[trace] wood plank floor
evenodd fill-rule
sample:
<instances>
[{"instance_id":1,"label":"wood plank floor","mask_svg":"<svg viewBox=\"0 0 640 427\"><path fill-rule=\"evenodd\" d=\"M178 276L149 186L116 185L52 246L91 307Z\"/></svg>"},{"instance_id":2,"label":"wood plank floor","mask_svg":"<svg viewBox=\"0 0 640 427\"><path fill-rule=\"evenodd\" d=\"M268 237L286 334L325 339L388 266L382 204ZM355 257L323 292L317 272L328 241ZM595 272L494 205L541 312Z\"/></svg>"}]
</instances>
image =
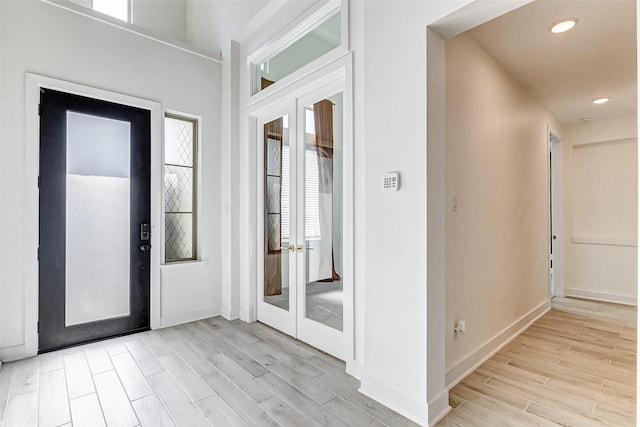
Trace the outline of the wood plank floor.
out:
<instances>
[{"instance_id":1,"label":"wood plank floor","mask_svg":"<svg viewBox=\"0 0 640 427\"><path fill-rule=\"evenodd\" d=\"M175 327L142 333L50 353L20 361L3 364L0 373L0 425L6 427L57 426L132 426L276 426L411 426L415 424L358 392L359 382L345 374L345 363L259 323L249 324L238 321L230 322L218 317Z\"/></svg>"},{"instance_id":2,"label":"wood plank floor","mask_svg":"<svg viewBox=\"0 0 640 427\"><path fill-rule=\"evenodd\" d=\"M437 426L581 426L635 426L636 388L636 307L567 298L554 298L551 310L482 366L463 380L450 391L450 404L453 409Z\"/></svg>"}]
</instances>

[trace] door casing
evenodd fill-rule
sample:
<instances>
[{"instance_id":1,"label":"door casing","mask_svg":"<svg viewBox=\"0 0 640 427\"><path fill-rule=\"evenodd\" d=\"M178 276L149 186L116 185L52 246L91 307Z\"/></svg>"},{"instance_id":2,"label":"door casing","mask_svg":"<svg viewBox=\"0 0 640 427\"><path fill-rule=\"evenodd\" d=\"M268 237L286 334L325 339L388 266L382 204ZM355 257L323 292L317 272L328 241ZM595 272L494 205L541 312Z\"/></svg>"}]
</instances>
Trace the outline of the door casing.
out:
<instances>
[{"instance_id":1,"label":"door casing","mask_svg":"<svg viewBox=\"0 0 640 427\"><path fill-rule=\"evenodd\" d=\"M347 372L351 372L351 367L355 358L355 330L354 325L355 311L354 302L353 227L354 223L353 200L353 113L352 58L351 53L284 88L272 96L265 98L261 97L247 108L250 123L249 128L251 133L248 139L248 144L252 153L252 168L251 172L253 183L250 202L255 233L252 237L251 270L251 281L245 284L248 288L241 297L241 304L249 308L250 316L242 319L249 322L257 320L258 299L261 295L256 291L262 285L261 264L264 260L260 255L259 250L264 232L263 225L259 219L263 214L263 194L260 187L262 181L258 173L261 169L262 153L259 148L261 139L260 123L268 122L284 114L294 115L296 107L287 107L287 100L297 99L306 100L320 92L328 91L343 92L344 107L343 188L343 327L340 357L347 362ZM331 334L325 335L319 332L317 342L309 341L311 345L322 348L324 343L329 341ZM298 134L302 131L301 121L295 127ZM300 295L289 295L296 299L300 302ZM328 352L338 353L330 348L325 348ZM290 138L298 138L300 135L290 135ZM308 323L314 323L308 319L302 319Z\"/></svg>"},{"instance_id":2,"label":"door casing","mask_svg":"<svg viewBox=\"0 0 640 427\"><path fill-rule=\"evenodd\" d=\"M160 103L35 74L27 73L26 77L25 120L25 183L23 237L24 246L23 259L25 302L24 333L24 348L15 351L16 358L35 356L38 351L38 315L39 301L38 262L37 258L39 234L38 225L39 199L38 183L39 165L39 119L38 108L40 97L40 88L46 88L149 110L151 121L151 229L150 314L150 328L154 329L160 327L160 261L162 212L161 208L162 174L162 107Z\"/></svg>"}]
</instances>

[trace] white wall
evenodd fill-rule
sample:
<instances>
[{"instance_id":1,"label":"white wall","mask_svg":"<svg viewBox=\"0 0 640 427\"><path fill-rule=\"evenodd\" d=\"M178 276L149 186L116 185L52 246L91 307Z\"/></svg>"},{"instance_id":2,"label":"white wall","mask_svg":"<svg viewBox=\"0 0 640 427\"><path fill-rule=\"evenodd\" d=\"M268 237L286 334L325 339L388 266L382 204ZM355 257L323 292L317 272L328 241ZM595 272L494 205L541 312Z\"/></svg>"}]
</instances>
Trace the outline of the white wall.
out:
<instances>
[{"instance_id":1,"label":"white wall","mask_svg":"<svg viewBox=\"0 0 640 427\"><path fill-rule=\"evenodd\" d=\"M132 0L132 23L134 24L182 42L187 42L187 35L186 16L187 4L186 0Z\"/></svg>"},{"instance_id":2,"label":"white wall","mask_svg":"<svg viewBox=\"0 0 640 427\"><path fill-rule=\"evenodd\" d=\"M191 0L186 0L186 38L188 42L203 49L216 53L228 59L230 57L229 44L231 40L244 26L254 16L267 4L269 0L217 0L213 1Z\"/></svg>"},{"instance_id":3,"label":"white wall","mask_svg":"<svg viewBox=\"0 0 640 427\"><path fill-rule=\"evenodd\" d=\"M638 194L637 119L634 114L618 118L579 124L568 127L563 138L565 210L565 267L564 283L566 295L606 300L637 305L637 220Z\"/></svg>"},{"instance_id":4,"label":"white wall","mask_svg":"<svg viewBox=\"0 0 640 427\"><path fill-rule=\"evenodd\" d=\"M447 380L449 384L502 342L490 343L511 326L532 320L528 315L533 312L539 314L549 301L549 177L548 125L555 134L561 134L553 117L523 91L497 62L468 35L462 34L446 42L446 207L446 346ZM466 320L466 334L456 336L453 331L457 320ZM454 196L457 200L456 212L453 206Z\"/></svg>"},{"instance_id":5,"label":"white wall","mask_svg":"<svg viewBox=\"0 0 640 427\"><path fill-rule=\"evenodd\" d=\"M355 121L355 260L356 324L362 321L363 347L356 346L358 360L362 367L362 391L379 401L423 424L434 419L448 406L444 385L444 366L435 357L429 362L440 374L427 378L427 353L443 348L440 341L427 341L427 303L436 318L443 304L427 302L427 96L427 25L465 5L468 1L446 2L404 1L400 2L359 2L351 7L350 19L354 53ZM381 187L383 174L394 170L400 173L401 189L396 193L383 193ZM437 288L441 283L428 284Z\"/></svg>"},{"instance_id":6,"label":"white wall","mask_svg":"<svg viewBox=\"0 0 640 427\"><path fill-rule=\"evenodd\" d=\"M187 28L186 21L187 17L186 8L187 0L130 0L131 7L130 11L131 15L130 19L131 23L138 26L177 41L186 42ZM69 1L90 9L92 8L92 0L69 0ZM53 0L59 2L64 5L64 0Z\"/></svg>"},{"instance_id":7,"label":"white wall","mask_svg":"<svg viewBox=\"0 0 640 427\"><path fill-rule=\"evenodd\" d=\"M218 314L220 307L220 248L218 243L220 216L220 110L219 101L220 63L154 41L46 3L31 2L1 2L1 36L0 62L1 66L0 133L1 149L0 228L3 238L1 242L0 276L2 341L0 348L19 346L24 343L24 309L23 232L25 212L36 206L26 206L22 196L25 189L25 73L30 72L146 99L161 102L164 108L202 116L202 129L200 145L200 184L203 189L199 202L199 237L201 258L208 261L191 266L168 267L162 271L161 288L162 323L167 324Z\"/></svg>"},{"instance_id":8,"label":"white wall","mask_svg":"<svg viewBox=\"0 0 640 427\"><path fill-rule=\"evenodd\" d=\"M239 137L239 83L240 65L237 61L239 54L239 45L236 40L241 39L242 30L249 20L266 4L267 0L253 0L249 1L235 0L208 2L193 0L187 0L188 41L197 46L220 54L223 60L222 68L221 117L221 138L222 142L221 161L221 210L220 241L223 248L221 260L221 284L222 314L229 319L237 318L239 313L239 298L242 278L240 244L241 235L240 222L240 185L239 173L240 165L239 154L240 150Z\"/></svg>"}]
</instances>

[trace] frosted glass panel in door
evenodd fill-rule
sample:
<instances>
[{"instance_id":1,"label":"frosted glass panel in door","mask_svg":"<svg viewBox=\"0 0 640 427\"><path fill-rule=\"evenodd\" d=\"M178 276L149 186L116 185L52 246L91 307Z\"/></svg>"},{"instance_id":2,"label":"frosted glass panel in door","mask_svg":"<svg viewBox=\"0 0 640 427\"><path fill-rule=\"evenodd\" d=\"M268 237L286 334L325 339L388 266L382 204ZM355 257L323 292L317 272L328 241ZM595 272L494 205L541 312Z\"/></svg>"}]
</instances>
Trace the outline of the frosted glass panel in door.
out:
<instances>
[{"instance_id":1,"label":"frosted glass panel in door","mask_svg":"<svg viewBox=\"0 0 640 427\"><path fill-rule=\"evenodd\" d=\"M305 156L304 160L305 200L304 222L305 234L305 317L338 330L343 330L342 233L342 203L343 103L342 93L337 94L305 107L304 111L305 127Z\"/></svg>"},{"instance_id":2,"label":"frosted glass panel in door","mask_svg":"<svg viewBox=\"0 0 640 427\"><path fill-rule=\"evenodd\" d=\"M130 311L130 123L91 115L67 112L66 199L66 300L65 326L69 326L129 315Z\"/></svg>"}]
</instances>

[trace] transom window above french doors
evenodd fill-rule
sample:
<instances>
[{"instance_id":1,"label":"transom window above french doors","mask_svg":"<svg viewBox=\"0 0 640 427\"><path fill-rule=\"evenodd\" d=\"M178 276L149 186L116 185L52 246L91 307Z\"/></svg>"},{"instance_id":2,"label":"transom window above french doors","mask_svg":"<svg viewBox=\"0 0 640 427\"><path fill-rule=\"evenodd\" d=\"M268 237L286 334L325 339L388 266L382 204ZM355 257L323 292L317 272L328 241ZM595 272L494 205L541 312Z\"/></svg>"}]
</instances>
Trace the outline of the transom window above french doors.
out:
<instances>
[{"instance_id":1,"label":"transom window above french doors","mask_svg":"<svg viewBox=\"0 0 640 427\"><path fill-rule=\"evenodd\" d=\"M249 62L251 70L251 94L254 95L269 88L268 92L294 81L312 70L316 69L345 54L348 50L347 13L343 5L344 1L336 0L330 0L319 7L312 8L306 13L306 17L298 24L284 34L266 43L249 56Z\"/></svg>"}]
</instances>

